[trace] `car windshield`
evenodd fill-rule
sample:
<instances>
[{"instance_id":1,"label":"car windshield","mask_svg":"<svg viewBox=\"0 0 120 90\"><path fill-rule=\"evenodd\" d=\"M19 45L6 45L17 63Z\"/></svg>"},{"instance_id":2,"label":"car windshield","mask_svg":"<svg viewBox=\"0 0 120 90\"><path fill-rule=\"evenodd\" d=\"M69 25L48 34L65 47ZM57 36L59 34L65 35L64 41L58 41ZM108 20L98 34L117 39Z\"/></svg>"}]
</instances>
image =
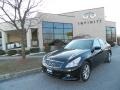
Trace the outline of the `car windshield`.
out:
<instances>
[{"instance_id":1,"label":"car windshield","mask_svg":"<svg viewBox=\"0 0 120 90\"><path fill-rule=\"evenodd\" d=\"M85 40L77 39L79 40L74 40L72 41L63 48L65 49L91 49L93 42L93 40Z\"/></svg>"}]
</instances>

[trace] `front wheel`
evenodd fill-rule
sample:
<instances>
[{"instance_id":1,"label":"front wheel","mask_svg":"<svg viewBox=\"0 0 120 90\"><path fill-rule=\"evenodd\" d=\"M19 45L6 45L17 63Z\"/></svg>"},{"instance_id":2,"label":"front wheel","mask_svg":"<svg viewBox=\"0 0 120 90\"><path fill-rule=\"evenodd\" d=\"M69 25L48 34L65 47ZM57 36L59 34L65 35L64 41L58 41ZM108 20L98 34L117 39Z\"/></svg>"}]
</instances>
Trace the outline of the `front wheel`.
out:
<instances>
[{"instance_id":1,"label":"front wheel","mask_svg":"<svg viewBox=\"0 0 120 90\"><path fill-rule=\"evenodd\" d=\"M111 61L111 53L109 51L106 56L105 62L108 63L112 62Z\"/></svg>"},{"instance_id":2,"label":"front wheel","mask_svg":"<svg viewBox=\"0 0 120 90\"><path fill-rule=\"evenodd\" d=\"M81 67L80 72L80 76L82 80L83 81L87 81L89 79L91 71L90 66L88 62L84 62L82 66Z\"/></svg>"}]
</instances>

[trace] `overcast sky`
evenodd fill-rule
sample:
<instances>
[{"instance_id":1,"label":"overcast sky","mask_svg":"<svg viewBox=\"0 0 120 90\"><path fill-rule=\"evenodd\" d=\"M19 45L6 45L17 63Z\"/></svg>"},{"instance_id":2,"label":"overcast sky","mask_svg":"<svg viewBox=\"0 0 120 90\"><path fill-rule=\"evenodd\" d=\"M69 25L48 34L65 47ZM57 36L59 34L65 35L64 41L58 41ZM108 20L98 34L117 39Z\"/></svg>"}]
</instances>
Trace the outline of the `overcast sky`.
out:
<instances>
[{"instance_id":1,"label":"overcast sky","mask_svg":"<svg viewBox=\"0 0 120 90\"><path fill-rule=\"evenodd\" d=\"M39 8L41 12L52 13L56 14L66 12L77 11L81 10L94 8L103 7L105 8L105 19L110 21L114 21L118 24L116 24L117 28L117 34L119 34L120 36L120 8L119 10L120 6L120 1L118 0L44 0L43 5Z\"/></svg>"}]
</instances>

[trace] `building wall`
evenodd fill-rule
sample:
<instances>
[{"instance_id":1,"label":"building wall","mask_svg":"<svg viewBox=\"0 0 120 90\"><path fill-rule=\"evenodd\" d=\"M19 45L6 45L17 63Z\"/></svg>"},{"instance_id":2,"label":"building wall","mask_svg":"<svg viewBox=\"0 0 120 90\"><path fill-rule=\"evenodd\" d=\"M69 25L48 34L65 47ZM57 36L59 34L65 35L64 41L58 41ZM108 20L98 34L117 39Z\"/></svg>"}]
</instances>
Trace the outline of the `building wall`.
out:
<instances>
[{"instance_id":1,"label":"building wall","mask_svg":"<svg viewBox=\"0 0 120 90\"><path fill-rule=\"evenodd\" d=\"M116 27L116 23L112 21L105 21L105 26L112 27Z\"/></svg>"},{"instance_id":2,"label":"building wall","mask_svg":"<svg viewBox=\"0 0 120 90\"><path fill-rule=\"evenodd\" d=\"M73 12L68 13L64 13L64 15L70 15L75 16L75 23L76 21L75 26L77 28L74 28L74 36L85 35L89 35L93 37L98 37L104 39L106 39L105 25L104 14L104 9L103 7L101 8L90 9L86 10ZM95 17L94 14L92 18L92 14L90 18L90 13L95 14Z\"/></svg>"},{"instance_id":3,"label":"building wall","mask_svg":"<svg viewBox=\"0 0 120 90\"><path fill-rule=\"evenodd\" d=\"M8 38L7 36L8 40L8 43L13 42L20 42L21 40L20 34L16 32L17 33L11 33L7 34Z\"/></svg>"}]
</instances>

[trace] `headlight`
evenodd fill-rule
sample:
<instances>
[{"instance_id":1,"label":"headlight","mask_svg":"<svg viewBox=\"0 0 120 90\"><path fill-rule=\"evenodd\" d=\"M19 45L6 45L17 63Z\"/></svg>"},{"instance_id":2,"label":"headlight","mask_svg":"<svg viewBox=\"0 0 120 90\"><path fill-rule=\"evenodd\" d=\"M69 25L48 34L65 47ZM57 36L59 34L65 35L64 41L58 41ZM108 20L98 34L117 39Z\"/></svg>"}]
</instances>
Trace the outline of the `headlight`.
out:
<instances>
[{"instance_id":1,"label":"headlight","mask_svg":"<svg viewBox=\"0 0 120 90\"><path fill-rule=\"evenodd\" d=\"M45 67L46 63L45 61L47 58L48 57L54 53L58 51L59 50L54 50L56 51L53 51L49 53L44 56L43 55L42 63Z\"/></svg>"},{"instance_id":2,"label":"headlight","mask_svg":"<svg viewBox=\"0 0 120 90\"><path fill-rule=\"evenodd\" d=\"M66 68L69 68L74 67L78 65L81 59L81 57L78 58L72 61L66 65Z\"/></svg>"}]
</instances>

